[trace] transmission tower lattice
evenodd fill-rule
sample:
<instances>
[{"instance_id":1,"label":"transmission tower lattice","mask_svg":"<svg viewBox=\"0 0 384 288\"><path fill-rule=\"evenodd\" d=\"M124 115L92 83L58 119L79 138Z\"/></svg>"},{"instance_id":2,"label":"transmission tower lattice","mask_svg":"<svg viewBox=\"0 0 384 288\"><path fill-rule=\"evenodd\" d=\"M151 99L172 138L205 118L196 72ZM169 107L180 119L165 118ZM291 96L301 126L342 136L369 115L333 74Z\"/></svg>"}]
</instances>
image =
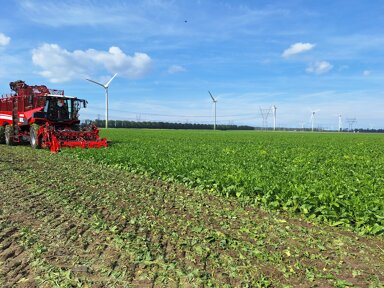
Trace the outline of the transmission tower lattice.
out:
<instances>
[{"instance_id":1,"label":"transmission tower lattice","mask_svg":"<svg viewBox=\"0 0 384 288\"><path fill-rule=\"evenodd\" d=\"M349 127L349 131L352 131L353 129L353 125L357 122L356 118L347 118L346 121L348 123Z\"/></svg>"},{"instance_id":2,"label":"transmission tower lattice","mask_svg":"<svg viewBox=\"0 0 384 288\"><path fill-rule=\"evenodd\" d=\"M264 109L260 107L260 114L262 118L262 126L265 130L267 128L268 124L268 116L269 116L271 112L271 108L264 108Z\"/></svg>"}]
</instances>

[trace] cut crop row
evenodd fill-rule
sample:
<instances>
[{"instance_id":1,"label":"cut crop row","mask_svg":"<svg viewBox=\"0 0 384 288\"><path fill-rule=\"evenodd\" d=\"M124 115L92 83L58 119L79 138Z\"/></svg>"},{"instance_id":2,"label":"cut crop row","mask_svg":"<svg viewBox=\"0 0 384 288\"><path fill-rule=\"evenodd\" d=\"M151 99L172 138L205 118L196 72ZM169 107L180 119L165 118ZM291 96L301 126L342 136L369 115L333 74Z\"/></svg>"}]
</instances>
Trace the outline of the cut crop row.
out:
<instances>
[{"instance_id":1,"label":"cut crop row","mask_svg":"<svg viewBox=\"0 0 384 288\"><path fill-rule=\"evenodd\" d=\"M92 159L116 168L124 169L168 181L178 182L195 189L210 191L226 196L233 196L248 204L255 204L274 209L279 209L303 215L313 220L328 223L335 226L345 226L350 227L362 233L377 235L384 234L384 158L383 153L384 137L380 135L355 135L347 134L230 132L185 131L112 129L103 132L114 144L106 150L66 150L65 153L75 153L81 159Z\"/></svg>"}]
</instances>

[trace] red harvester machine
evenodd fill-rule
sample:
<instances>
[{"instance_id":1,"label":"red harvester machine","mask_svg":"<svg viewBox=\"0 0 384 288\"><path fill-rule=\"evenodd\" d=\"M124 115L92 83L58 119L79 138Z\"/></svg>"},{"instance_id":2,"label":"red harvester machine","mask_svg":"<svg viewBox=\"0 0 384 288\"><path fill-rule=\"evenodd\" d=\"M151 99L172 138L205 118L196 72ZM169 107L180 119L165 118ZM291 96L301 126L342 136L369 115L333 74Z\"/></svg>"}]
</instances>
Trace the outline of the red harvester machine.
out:
<instances>
[{"instance_id":1,"label":"red harvester machine","mask_svg":"<svg viewBox=\"0 0 384 288\"><path fill-rule=\"evenodd\" d=\"M54 152L58 152L61 147L71 147L92 148L107 147L107 139L99 139L99 131L95 125L91 124L86 126L80 125L80 121L78 118L78 113L81 107L86 107L87 101L76 97L65 96L63 90L52 90L43 85L39 86L29 86L23 81L10 82L10 88L16 93L11 95L3 95L0 99L0 143L4 143L8 145L25 142L29 142L34 149L43 148L47 148Z\"/></svg>"}]
</instances>

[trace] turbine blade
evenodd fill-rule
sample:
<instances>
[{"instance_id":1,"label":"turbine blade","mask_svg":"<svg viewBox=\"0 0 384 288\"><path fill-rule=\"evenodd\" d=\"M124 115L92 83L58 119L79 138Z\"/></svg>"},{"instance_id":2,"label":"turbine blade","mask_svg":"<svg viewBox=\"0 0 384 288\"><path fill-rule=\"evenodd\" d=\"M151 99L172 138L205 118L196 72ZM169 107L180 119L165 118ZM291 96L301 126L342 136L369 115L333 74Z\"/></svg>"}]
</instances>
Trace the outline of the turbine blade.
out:
<instances>
[{"instance_id":1,"label":"turbine blade","mask_svg":"<svg viewBox=\"0 0 384 288\"><path fill-rule=\"evenodd\" d=\"M216 102L217 101L212 95L210 91L208 91L210 95L210 97L211 97L213 102Z\"/></svg>"},{"instance_id":2,"label":"turbine blade","mask_svg":"<svg viewBox=\"0 0 384 288\"><path fill-rule=\"evenodd\" d=\"M101 86L105 88L107 88L102 84L100 83L90 79L85 79L87 80Z\"/></svg>"},{"instance_id":3,"label":"turbine blade","mask_svg":"<svg viewBox=\"0 0 384 288\"><path fill-rule=\"evenodd\" d=\"M109 85L112 81L117 75L117 73L115 73L113 77L104 85L107 89Z\"/></svg>"}]
</instances>

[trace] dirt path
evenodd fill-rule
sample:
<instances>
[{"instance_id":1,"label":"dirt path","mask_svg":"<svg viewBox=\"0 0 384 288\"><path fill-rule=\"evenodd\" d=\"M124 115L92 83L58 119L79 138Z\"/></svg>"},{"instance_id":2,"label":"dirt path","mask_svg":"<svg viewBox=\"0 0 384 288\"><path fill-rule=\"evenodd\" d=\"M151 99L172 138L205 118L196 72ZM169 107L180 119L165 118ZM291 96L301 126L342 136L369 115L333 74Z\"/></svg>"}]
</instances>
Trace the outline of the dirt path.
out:
<instances>
[{"instance_id":1,"label":"dirt path","mask_svg":"<svg viewBox=\"0 0 384 288\"><path fill-rule=\"evenodd\" d=\"M49 287L63 285L102 287L148 287L243 286L280 287L286 285L294 287L331 287L366 286L379 287L384 284L384 238L363 237L351 232L325 226L318 226L276 213L270 213L254 208L244 208L233 199L226 199L189 190L184 187L149 179L122 171L89 163L81 162L67 155L32 150L28 147L8 147L0 144L0 287Z\"/></svg>"}]
</instances>

